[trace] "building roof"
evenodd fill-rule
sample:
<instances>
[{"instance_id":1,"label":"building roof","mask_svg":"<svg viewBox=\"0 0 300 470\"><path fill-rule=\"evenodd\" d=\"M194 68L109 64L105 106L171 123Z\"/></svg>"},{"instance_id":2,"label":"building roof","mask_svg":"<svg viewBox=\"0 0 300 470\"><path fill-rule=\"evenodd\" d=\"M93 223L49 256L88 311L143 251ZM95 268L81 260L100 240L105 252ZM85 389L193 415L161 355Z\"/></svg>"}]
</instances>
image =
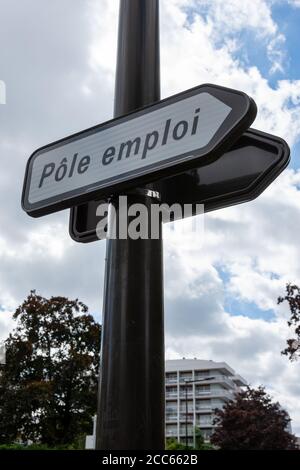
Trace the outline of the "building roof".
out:
<instances>
[{"instance_id":1,"label":"building roof","mask_svg":"<svg viewBox=\"0 0 300 470\"><path fill-rule=\"evenodd\" d=\"M205 360L194 358L195 359L182 358L184 359L166 360L165 363L165 372L179 371L200 370L220 370L223 374L231 376L233 380L238 382L237 385L246 385L247 383L245 379L239 375L236 374L234 370L225 362L217 362L210 360Z\"/></svg>"}]
</instances>

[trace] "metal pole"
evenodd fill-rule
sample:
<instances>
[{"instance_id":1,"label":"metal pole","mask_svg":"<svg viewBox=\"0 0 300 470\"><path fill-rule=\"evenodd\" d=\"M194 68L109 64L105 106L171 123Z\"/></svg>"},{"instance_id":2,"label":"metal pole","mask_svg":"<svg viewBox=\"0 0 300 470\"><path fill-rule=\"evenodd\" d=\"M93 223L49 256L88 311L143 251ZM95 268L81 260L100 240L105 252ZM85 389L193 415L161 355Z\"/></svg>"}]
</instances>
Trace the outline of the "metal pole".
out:
<instances>
[{"instance_id":1,"label":"metal pole","mask_svg":"<svg viewBox=\"0 0 300 470\"><path fill-rule=\"evenodd\" d=\"M133 239L107 240L107 246L100 379L100 393L98 405L96 448L114 450L155 450L164 448L164 339L162 238L153 240ZM115 116L119 116L160 99L159 42L159 0L121 0L120 5L118 48L115 95ZM145 191L128 196L128 203L143 202L149 209L153 200L147 196ZM112 201L118 218L119 208L117 199Z\"/></svg>"},{"instance_id":2,"label":"metal pole","mask_svg":"<svg viewBox=\"0 0 300 470\"><path fill-rule=\"evenodd\" d=\"M196 416L195 412L196 404L195 394L196 396L195 389L195 381L192 385L193 389L193 444L194 450L196 447L196 436L195 432L196 422Z\"/></svg>"},{"instance_id":3,"label":"metal pole","mask_svg":"<svg viewBox=\"0 0 300 470\"><path fill-rule=\"evenodd\" d=\"M187 388L189 384L193 384L193 396L195 396L195 384L203 381L215 379L214 375L209 377L203 377L202 379L190 380L185 380L184 387L185 385L185 407L186 411L185 416L186 414L185 423L185 445L187 449L188 447L188 393ZM194 447L196 447L195 432L195 411L194 409L193 424L193 437Z\"/></svg>"},{"instance_id":4,"label":"metal pole","mask_svg":"<svg viewBox=\"0 0 300 470\"><path fill-rule=\"evenodd\" d=\"M185 387L185 401L186 413L185 430L185 442L186 450L188 447L188 387L187 389L188 385L186 382Z\"/></svg>"}]
</instances>

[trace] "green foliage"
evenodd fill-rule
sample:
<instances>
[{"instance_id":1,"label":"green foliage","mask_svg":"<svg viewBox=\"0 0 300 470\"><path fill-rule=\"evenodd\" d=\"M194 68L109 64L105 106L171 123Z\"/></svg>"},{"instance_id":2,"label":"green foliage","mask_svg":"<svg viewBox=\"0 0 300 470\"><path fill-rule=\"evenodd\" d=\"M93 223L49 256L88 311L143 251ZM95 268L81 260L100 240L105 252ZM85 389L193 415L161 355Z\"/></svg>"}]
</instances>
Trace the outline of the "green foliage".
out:
<instances>
[{"instance_id":1,"label":"green foliage","mask_svg":"<svg viewBox=\"0 0 300 470\"><path fill-rule=\"evenodd\" d=\"M84 448L79 448L75 447L72 445L62 445L54 447L50 447L45 444L33 444L29 445L15 444L8 444L6 445L0 445L0 451L5 450L13 451L18 450L37 450L39 451L44 450L48 451L49 450L80 450L78 449L84 450Z\"/></svg>"},{"instance_id":2,"label":"green foliage","mask_svg":"<svg viewBox=\"0 0 300 470\"><path fill-rule=\"evenodd\" d=\"M207 443L205 443L203 436L199 427L196 426L195 429L195 450L214 450L214 448L211 444Z\"/></svg>"},{"instance_id":3,"label":"green foliage","mask_svg":"<svg viewBox=\"0 0 300 470\"><path fill-rule=\"evenodd\" d=\"M13 451L18 450L59 450L61 449L51 448L46 445L36 444L29 445L13 444L8 444L6 445L0 445L0 451L5 450Z\"/></svg>"},{"instance_id":4,"label":"green foliage","mask_svg":"<svg viewBox=\"0 0 300 470\"><path fill-rule=\"evenodd\" d=\"M8 444L18 441L33 441L52 447L59 445L70 445L82 434L92 432L92 417L96 410L97 379L100 343L100 325L96 323L85 305L77 300L70 300L64 297L43 298L33 291L15 312L14 318L17 322L16 328L6 341L6 363L0 376L0 444Z\"/></svg>"},{"instance_id":5,"label":"green foliage","mask_svg":"<svg viewBox=\"0 0 300 470\"><path fill-rule=\"evenodd\" d=\"M185 445L182 444L177 441L177 439L173 438L168 438L166 441L166 450L186 450L186 449Z\"/></svg>"},{"instance_id":6,"label":"green foliage","mask_svg":"<svg viewBox=\"0 0 300 470\"><path fill-rule=\"evenodd\" d=\"M288 326L294 330L294 337L287 340L287 347L281 353L289 357L290 361L294 361L300 358L300 289L297 285L287 284L286 287L286 296L278 298L278 304L283 302L287 302L289 306L291 314L290 319L288 322Z\"/></svg>"},{"instance_id":7,"label":"green foliage","mask_svg":"<svg viewBox=\"0 0 300 470\"><path fill-rule=\"evenodd\" d=\"M227 403L224 408L215 410L215 423L217 427L211 438L211 443L224 450L286 450L295 449L295 437L287 431L287 426L290 420L286 411L282 409L278 403L274 403L271 398L265 391L263 387L256 389L248 387L236 395L235 399Z\"/></svg>"},{"instance_id":8,"label":"green foliage","mask_svg":"<svg viewBox=\"0 0 300 470\"><path fill-rule=\"evenodd\" d=\"M207 443L205 443L201 431L198 427L195 427L195 447L191 446L186 447L184 443L179 443L176 438L167 438L166 443L166 450L214 450L214 448L211 444Z\"/></svg>"}]
</instances>

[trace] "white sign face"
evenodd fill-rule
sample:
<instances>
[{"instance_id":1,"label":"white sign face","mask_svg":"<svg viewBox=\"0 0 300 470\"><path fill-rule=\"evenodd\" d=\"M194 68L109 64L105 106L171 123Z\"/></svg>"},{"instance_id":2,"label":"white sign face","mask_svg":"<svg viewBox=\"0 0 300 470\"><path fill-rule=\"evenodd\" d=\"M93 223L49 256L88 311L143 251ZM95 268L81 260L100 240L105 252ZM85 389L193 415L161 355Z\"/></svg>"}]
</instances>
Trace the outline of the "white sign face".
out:
<instances>
[{"instance_id":1,"label":"white sign face","mask_svg":"<svg viewBox=\"0 0 300 470\"><path fill-rule=\"evenodd\" d=\"M223 100L216 96L216 90L211 86L203 86L168 99L134 113L80 133L36 151L29 160L25 179L23 198L23 207L30 215L38 215L74 205L75 198L82 197L88 201L87 195L106 190L107 195L117 192L121 184L130 181L137 182L139 178L170 168L197 158L206 157L227 135L246 118L251 110L251 100L244 94L216 87L218 95L233 95L233 104L227 99ZM237 114L236 101L243 104L242 109ZM218 135L221 128L225 129ZM215 93L211 92L210 87Z\"/></svg>"},{"instance_id":2,"label":"white sign face","mask_svg":"<svg viewBox=\"0 0 300 470\"><path fill-rule=\"evenodd\" d=\"M60 148L50 150L40 158L35 159L32 168L32 173L28 200L32 204L60 194L107 180L118 174L120 181L123 175L131 171L144 172L149 165L158 162L162 163L175 156L193 152L194 148L203 148L208 144L230 112L231 108L207 93L202 93L133 119L76 141L71 142Z\"/></svg>"}]
</instances>

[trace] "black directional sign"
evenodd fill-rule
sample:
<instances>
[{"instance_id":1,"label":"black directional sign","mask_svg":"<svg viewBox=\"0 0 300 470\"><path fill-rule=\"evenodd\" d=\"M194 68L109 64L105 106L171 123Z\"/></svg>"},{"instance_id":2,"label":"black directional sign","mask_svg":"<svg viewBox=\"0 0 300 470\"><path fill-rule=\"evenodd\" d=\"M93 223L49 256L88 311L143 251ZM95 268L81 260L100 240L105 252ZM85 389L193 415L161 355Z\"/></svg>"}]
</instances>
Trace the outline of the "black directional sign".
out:
<instances>
[{"instance_id":1,"label":"black directional sign","mask_svg":"<svg viewBox=\"0 0 300 470\"><path fill-rule=\"evenodd\" d=\"M283 139L250 128L238 141L235 145L218 160L203 168L197 168L171 178L164 179L160 186L162 200L170 205L176 202L183 204L203 203L206 212L253 200L261 194L288 165L290 157L289 147Z\"/></svg>"},{"instance_id":2,"label":"black directional sign","mask_svg":"<svg viewBox=\"0 0 300 470\"><path fill-rule=\"evenodd\" d=\"M210 164L202 167L197 167L168 178L164 178L156 182L155 189L161 193L161 202L171 205L175 203L186 204L198 204L203 203L205 212L218 209L252 200L261 194L284 169L288 164L290 156L290 149L284 140L278 137L252 129L249 129L222 157ZM89 242L97 240L96 231L96 226L100 219L96 215L96 211L99 201L93 201L88 204L84 204L75 208L71 211L70 224L70 234L73 239L80 242Z\"/></svg>"},{"instance_id":3,"label":"black directional sign","mask_svg":"<svg viewBox=\"0 0 300 470\"><path fill-rule=\"evenodd\" d=\"M32 154L27 165L22 198L23 209L30 215L36 217L73 206L79 203L134 187L193 168L208 164L218 158L252 123L256 114L256 106L253 100L243 93L238 91L213 85L201 85L130 114L110 121L66 138L39 149Z\"/></svg>"}]
</instances>

